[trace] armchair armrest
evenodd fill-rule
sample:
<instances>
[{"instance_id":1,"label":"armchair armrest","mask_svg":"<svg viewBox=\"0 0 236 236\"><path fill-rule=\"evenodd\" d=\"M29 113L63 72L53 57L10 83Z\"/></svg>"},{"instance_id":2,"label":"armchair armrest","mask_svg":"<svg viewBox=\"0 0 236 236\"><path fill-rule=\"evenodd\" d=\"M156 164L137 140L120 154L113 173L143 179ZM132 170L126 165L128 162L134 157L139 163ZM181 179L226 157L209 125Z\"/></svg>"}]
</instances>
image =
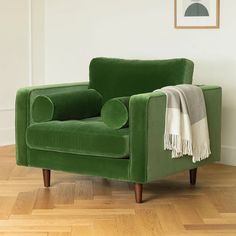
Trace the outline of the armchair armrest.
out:
<instances>
[{"instance_id":1,"label":"armchair armrest","mask_svg":"<svg viewBox=\"0 0 236 236\"><path fill-rule=\"evenodd\" d=\"M27 127L33 122L32 115L32 106L33 102L37 96L41 95L45 95L45 96L56 93L71 91L71 92L80 90L84 90L88 89L88 82L82 83L64 84L56 85L29 87L23 88L18 90L16 95L15 110L16 142L16 160L18 165L28 165L27 157L26 153L27 153L26 137L25 136Z\"/></svg>"},{"instance_id":2,"label":"armchair armrest","mask_svg":"<svg viewBox=\"0 0 236 236\"><path fill-rule=\"evenodd\" d=\"M130 157L131 161L130 168L130 177L134 182L138 182L145 183L147 179L147 173L148 159L150 155L149 151L150 147L149 141L153 141L149 139L150 131L151 133L154 128L156 133L161 134L162 130L161 124L163 124L165 115L166 98L163 92L152 92L151 93L147 93L135 95L130 97L129 112L130 141ZM151 121L150 118L155 116L156 114L156 122ZM155 105L152 105L154 101Z\"/></svg>"},{"instance_id":3,"label":"armchair armrest","mask_svg":"<svg viewBox=\"0 0 236 236\"><path fill-rule=\"evenodd\" d=\"M206 106L208 122L211 148L212 153L208 159L194 164L191 159L187 156L176 159L171 159L171 151L164 151L164 132L165 122L166 100L166 96L161 92L155 92L142 94L131 96L129 107L130 115L129 119L130 135L130 179L134 182L138 182L143 183L153 181L175 173L179 171L195 168L199 166L211 162L220 160L221 138L221 88L217 86L200 86L202 89L204 94Z\"/></svg>"}]
</instances>

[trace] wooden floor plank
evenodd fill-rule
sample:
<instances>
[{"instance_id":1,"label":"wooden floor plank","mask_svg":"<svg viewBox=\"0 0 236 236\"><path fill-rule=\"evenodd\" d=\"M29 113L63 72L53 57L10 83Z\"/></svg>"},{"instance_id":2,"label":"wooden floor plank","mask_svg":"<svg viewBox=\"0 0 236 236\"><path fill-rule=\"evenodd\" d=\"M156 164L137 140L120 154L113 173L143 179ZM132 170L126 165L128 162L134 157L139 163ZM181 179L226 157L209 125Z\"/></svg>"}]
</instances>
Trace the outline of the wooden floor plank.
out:
<instances>
[{"instance_id":1,"label":"wooden floor plank","mask_svg":"<svg viewBox=\"0 0 236 236\"><path fill-rule=\"evenodd\" d=\"M195 187L191 187L188 182L188 172L183 172L156 182L144 185L144 204L136 204L134 200L133 184L119 181L103 179L98 177L84 176L63 172L52 171L52 187L48 188L43 187L42 173L41 169L28 167L16 166L14 157L15 147L0 147L0 236L75 236L79 235L126 236L189 236L231 236L236 235L236 167L217 164L211 164L198 169L198 182Z\"/></svg>"},{"instance_id":2,"label":"wooden floor plank","mask_svg":"<svg viewBox=\"0 0 236 236\"><path fill-rule=\"evenodd\" d=\"M93 225L83 225L79 226L72 226L71 235L72 236L78 236L82 235L80 236L84 235L86 236L87 235L93 235Z\"/></svg>"},{"instance_id":3,"label":"wooden floor plank","mask_svg":"<svg viewBox=\"0 0 236 236\"><path fill-rule=\"evenodd\" d=\"M192 206L190 201L188 200L190 199L186 199L182 200L179 200L174 203L174 207L176 212L179 217L180 221L184 224L199 224L204 223L202 218L199 215L195 208L198 208L198 206L194 207Z\"/></svg>"},{"instance_id":4,"label":"wooden floor plank","mask_svg":"<svg viewBox=\"0 0 236 236\"><path fill-rule=\"evenodd\" d=\"M0 220L3 219L9 219L7 218L11 215L12 209L14 205L15 201L15 197L0 197Z\"/></svg>"},{"instance_id":5,"label":"wooden floor plank","mask_svg":"<svg viewBox=\"0 0 236 236\"><path fill-rule=\"evenodd\" d=\"M71 232L51 232L46 235L48 236L70 236L71 234Z\"/></svg>"},{"instance_id":6,"label":"wooden floor plank","mask_svg":"<svg viewBox=\"0 0 236 236\"><path fill-rule=\"evenodd\" d=\"M161 227L163 231L167 233L170 232L176 232L183 231L184 229L184 227L180 220L179 216L177 214L173 205L167 204L163 204L165 205L159 205L156 207L156 211Z\"/></svg>"},{"instance_id":7,"label":"wooden floor plank","mask_svg":"<svg viewBox=\"0 0 236 236\"><path fill-rule=\"evenodd\" d=\"M32 210L33 207L36 199L36 191L31 191L33 192L20 192L18 195L11 213L13 215L24 215L31 214Z\"/></svg>"},{"instance_id":8,"label":"wooden floor plank","mask_svg":"<svg viewBox=\"0 0 236 236\"><path fill-rule=\"evenodd\" d=\"M55 205L60 205L73 204L74 202L75 188L75 184L73 183L61 183L56 186L57 192L55 197L54 200Z\"/></svg>"},{"instance_id":9,"label":"wooden floor plank","mask_svg":"<svg viewBox=\"0 0 236 236\"><path fill-rule=\"evenodd\" d=\"M53 209L54 207L54 200L56 197L56 195L54 193L56 192L55 188L39 188L36 195L36 200L33 209Z\"/></svg>"},{"instance_id":10,"label":"wooden floor plank","mask_svg":"<svg viewBox=\"0 0 236 236\"><path fill-rule=\"evenodd\" d=\"M92 200L93 198L93 184L91 180L80 180L82 181L77 181L75 185L75 201L78 200Z\"/></svg>"},{"instance_id":11,"label":"wooden floor plank","mask_svg":"<svg viewBox=\"0 0 236 236\"><path fill-rule=\"evenodd\" d=\"M12 232L8 233L10 232L6 232L4 233L0 233L0 236L48 236L48 234L46 233L38 233L30 232L32 233L22 232L24 233L20 232L18 232L10 233Z\"/></svg>"}]
</instances>

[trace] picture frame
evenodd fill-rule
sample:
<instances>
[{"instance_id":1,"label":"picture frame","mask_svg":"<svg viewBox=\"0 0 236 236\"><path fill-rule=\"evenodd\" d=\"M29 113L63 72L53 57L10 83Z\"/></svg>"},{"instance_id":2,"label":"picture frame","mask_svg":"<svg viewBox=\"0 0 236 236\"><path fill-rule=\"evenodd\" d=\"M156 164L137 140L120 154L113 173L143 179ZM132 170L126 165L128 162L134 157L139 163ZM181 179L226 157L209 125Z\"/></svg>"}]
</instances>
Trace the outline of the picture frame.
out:
<instances>
[{"instance_id":1,"label":"picture frame","mask_svg":"<svg viewBox=\"0 0 236 236\"><path fill-rule=\"evenodd\" d=\"M175 28L180 29L208 29L212 28L212 29L221 27L220 26L220 0L174 0L174 22Z\"/></svg>"}]
</instances>

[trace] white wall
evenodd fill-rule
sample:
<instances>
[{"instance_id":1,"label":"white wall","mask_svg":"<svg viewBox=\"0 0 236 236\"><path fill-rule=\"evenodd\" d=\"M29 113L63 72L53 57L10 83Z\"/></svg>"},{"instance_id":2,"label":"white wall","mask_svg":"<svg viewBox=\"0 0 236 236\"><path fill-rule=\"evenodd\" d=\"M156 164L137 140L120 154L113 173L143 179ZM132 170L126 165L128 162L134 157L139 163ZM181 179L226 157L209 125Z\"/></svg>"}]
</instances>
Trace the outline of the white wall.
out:
<instances>
[{"instance_id":1,"label":"white wall","mask_svg":"<svg viewBox=\"0 0 236 236\"><path fill-rule=\"evenodd\" d=\"M0 0L0 83L1 81L0 90L0 146L15 143L14 127L15 125L14 119L15 99L16 92L18 88L31 85L44 84L44 0Z\"/></svg>"},{"instance_id":2,"label":"white wall","mask_svg":"<svg viewBox=\"0 0 236 236\"><path fill-rule=\"evenodd\" d=\"M28 85L29 77L29 67L28 58L29 54L28 47L29 42L28 33L28 0L1 0L0 3L0 145L8 144L14 142L14 107L15 95L17 88Z\"/></svg>"},{"instance_id":3,"label":"white wall","mask_svg":"<svg viewBox=\"0 0 236 236\"><path fill-rule=\"evenodd\" d=\"M32 78L32 84L35 85L44 84L45 82L45 77L44 73L45 63L44 59L45 49L44 35L45 33L45 11L44 0L27 0L31 2L31 16L29 17L31 22L31 54L32 58L31 62Z\"/></svg>"},{"instance_id":4,"label":"white wall","mask_svg":"<svg viewBox=\"0 0 236 236\"><path fill-rule=\"evenodd\" d=\"M236 1L232 0L221 1L221 28L212 30L178 30L173 27L174 5L174 0L165 1L159 0L85 0L52 0L48 1L38 0L33 0L32 13L32 65L33 83L56 83L88 80L88 65L91 58L98 56L151 59L156 58L186 57L192 59L195 63L194 83L215 84L223 86L223 107L222 158L225 163L236 164L236 126L234 121L236 114L236 82L236 49L235 45L236 39L236 17L235 13ZM22 0L15 0L14 2L25 2ZM6 3L14 0L5 0ZM19 81L23 84L24 79Z\"/></svg>"}]
</instances>

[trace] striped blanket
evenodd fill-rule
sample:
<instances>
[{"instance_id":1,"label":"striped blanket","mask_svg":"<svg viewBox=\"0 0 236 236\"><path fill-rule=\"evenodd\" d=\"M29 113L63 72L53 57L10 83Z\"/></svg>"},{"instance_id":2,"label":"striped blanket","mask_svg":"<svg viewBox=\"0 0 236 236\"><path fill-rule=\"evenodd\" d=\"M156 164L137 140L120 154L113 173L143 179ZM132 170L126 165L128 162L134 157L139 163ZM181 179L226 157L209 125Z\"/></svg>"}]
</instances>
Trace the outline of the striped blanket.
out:
<instances>
[{"instance_id":1,"label":"striped blanket","mask_svg":"<svg viewBox=\"0 0 236 236\"><path fill-rule=\"evenodd\" d=\"M188 155L192 156L192 160L194 163L201 160L206 159L211 154L206 110L204 96L202 90L198 86L184 84L182 85L164 87L155 91L160 91L166 94L167 98L166 112L165 123L164 146L165 150L172 150L172 158L176 158L180 157L184 155Z\"/></svg>"}]
</instances>

